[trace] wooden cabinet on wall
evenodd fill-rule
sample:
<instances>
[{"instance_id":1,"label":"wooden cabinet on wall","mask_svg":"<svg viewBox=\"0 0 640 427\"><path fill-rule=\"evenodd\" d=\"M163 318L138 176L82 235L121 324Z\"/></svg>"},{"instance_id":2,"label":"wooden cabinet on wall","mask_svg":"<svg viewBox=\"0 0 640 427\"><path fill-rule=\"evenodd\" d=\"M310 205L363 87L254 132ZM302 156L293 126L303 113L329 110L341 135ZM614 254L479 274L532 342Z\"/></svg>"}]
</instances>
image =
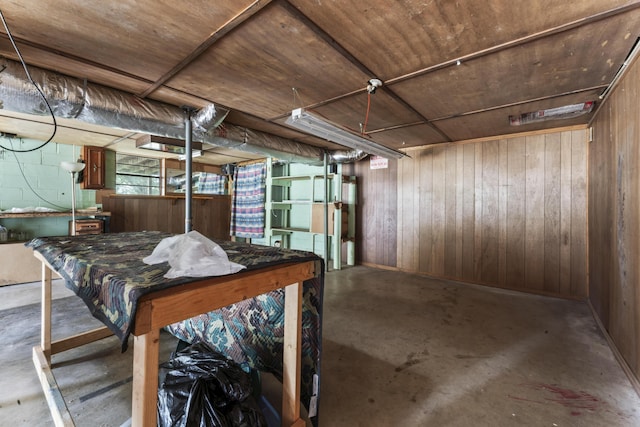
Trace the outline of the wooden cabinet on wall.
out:
<instances>
[{"instance_id":1,"label":"wooden cabinet on wall","mask_svg":"<svg viewBox=\"0 0 640 427\"><path fill-rule=\"evenodd\" d=\"M81 184L81 188L86 189L101 189L105 187L105 151L103 147L89 146L83 146L83 158L86 164L85 170L83 172L83 180Z\"/></svg>"}]
</instances>

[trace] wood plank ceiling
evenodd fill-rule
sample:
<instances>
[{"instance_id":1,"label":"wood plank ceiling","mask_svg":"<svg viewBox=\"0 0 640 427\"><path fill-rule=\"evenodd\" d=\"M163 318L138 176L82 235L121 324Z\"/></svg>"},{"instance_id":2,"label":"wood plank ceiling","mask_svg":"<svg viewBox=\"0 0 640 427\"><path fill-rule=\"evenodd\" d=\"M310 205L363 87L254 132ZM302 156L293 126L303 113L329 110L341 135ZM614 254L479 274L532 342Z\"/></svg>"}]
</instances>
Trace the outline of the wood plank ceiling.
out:
<instances>
[{"instance_id":1,"label":"wood plank ceiling","mask_svg":"<svg viewBox=\"0 0 640 427\"><path fill-rule=\"evenodd\" d=\"M303 107L357 133L361 132L370 101L366 132L373 141L396 149L569 125L587 123L593 113L565 120L545 121L514 127L509 124L508 116L599 99L616 74L640 35L640 0L579 0L568 3L548 0L517 2L505 0L480 1L352 0L231 0L178 2L165 0L121 0L117 2L74 0L4 0L0 7L27 64L32 65L178 106L189 105L200 107L212 102L232 110L224 121L315 146L338 150L341 146L300 133L283 123L293 108ZM42 136L42 120L1 111L0 130L36 137ZM89 133L81 140L123 149L133 136L123 131L84 128L68 120L64 125ZM0 55L15 61L17 56L4 31L0 35ZM371 77L381 79L385 85L368 99L366 84ZM234 158L229 151L215 160L222 164Z\"/></svg>"}]
</instances>

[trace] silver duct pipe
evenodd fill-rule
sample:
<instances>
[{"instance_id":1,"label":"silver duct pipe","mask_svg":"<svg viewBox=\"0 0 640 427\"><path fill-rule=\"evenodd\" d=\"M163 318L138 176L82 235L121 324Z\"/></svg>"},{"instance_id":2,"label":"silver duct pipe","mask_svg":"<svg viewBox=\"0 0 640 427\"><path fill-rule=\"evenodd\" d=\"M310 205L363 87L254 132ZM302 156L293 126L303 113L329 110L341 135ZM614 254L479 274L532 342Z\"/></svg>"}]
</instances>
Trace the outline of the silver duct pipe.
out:
<instances>
[{"instance_id":1,"label":"silver duct pipe","mask_svg":"<svg viewBox=\"0 0 640 427\"><path fill-rule=\"evenodd\" d=\"M184 139L184 112L181 108L168 104L138 97L126 92L34 67L29 67L31 76L44 94L56 117L74 119L92 124L179 139ZM275 157L290 162L322 164L324 157L324 150L273 135L229 124L219 127L229 111L217 111L212 103L200 109L193 117L193 138L206 144ZM10 111L35 115L49 115L49 111L38 93L26 76L20 63L3 57L0 64L0 108ZM330 163L340 163L359 160L367 154L359 151L337 151L329 153Z\"/></svg>"},{"instance_id":2,"label":"silver duct pipe","mask_svg":"<svg viewBox=\"0 0 640 427\"><path fill-rule=\"evenodd\" d=\"M349 163L358 161L363 159L369 154L361 150L353 150L347 151L337 150L328 153L329 157L329 163L335 164L336 163Z\"/></svg>"}]
</instances>

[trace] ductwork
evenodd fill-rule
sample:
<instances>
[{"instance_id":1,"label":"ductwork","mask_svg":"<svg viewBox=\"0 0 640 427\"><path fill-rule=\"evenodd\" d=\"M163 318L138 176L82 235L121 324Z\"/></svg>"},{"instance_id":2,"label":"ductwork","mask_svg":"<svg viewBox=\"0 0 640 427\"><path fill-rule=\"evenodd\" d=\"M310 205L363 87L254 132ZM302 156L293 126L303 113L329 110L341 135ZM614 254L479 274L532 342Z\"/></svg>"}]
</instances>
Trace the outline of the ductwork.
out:
<instances>
[{"instance_id":1,"label":"ductwork","mask_svg":"<svg viewBox=\"0 0 640 427\"><path fill-rule=\"evenodd\" d=\"M80 120L87 123L184 140L184 112L181 108L168 104L138 97L126 92L30 66L29 73L32 79L41 89L56 117ZM325 155L322 149L269 134L229 124L220 125L228 113L227 110L216 109L212 103L199 110L192 118L193 126L193 138L206 144L275 157L288 162L321 163ZM28 80L21 64L2 57L2 69L0 73L0 107L9 111L35 115L50 115L49 110L32 83ZM331 164L359 160L367 154L359 151L337 151L328 153Z\"/></svg>"}]
</instances>

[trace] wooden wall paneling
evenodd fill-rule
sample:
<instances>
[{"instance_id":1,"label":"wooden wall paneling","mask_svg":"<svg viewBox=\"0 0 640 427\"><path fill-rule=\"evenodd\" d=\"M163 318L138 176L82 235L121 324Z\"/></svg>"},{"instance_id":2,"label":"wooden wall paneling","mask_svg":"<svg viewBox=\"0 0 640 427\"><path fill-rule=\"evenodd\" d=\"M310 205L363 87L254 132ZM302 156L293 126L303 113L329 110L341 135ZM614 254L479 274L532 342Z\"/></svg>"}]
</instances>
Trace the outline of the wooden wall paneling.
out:
<instances>
[{"instance_id":1,"label":"wooden wall paneling","mask_svg":"<svg viewBox=\"0 0 640 427\"><path fill-rule=\"evenodd\" d=\"M589 216L589 296L591 303L606 329L609 329L609 277L611 277L611 267L615 258L614 247L612 246L615 218L611 209L614 205L612 185L611 181L614 176L612 158L615 151L612 147L611 132L611 110L609 101L608 105L600 110L598 118L593 125L594 138L589 147Z\"/></svg>"},{"instance_id":2,"label":"wooden wall paneling","mask_svg":"<svg viewBox=\"0 0 640 427\"><path fill-rule=\"evenodd\" d=\"M365 261L373 263L375 258L372 254L372 247L375 243L375 236L377 232L373 223L375 197L373 197L372 178L369 168L369 161L367 159L356 163L356 174L359 186L357 197L358 202L356 207L359 220L356 223L356 235L359 239L359 244L356 244L357 261L361 262Z\"/></svg>"},{"instance_id":3,"label":"wooden wall paneling","mask_svg":"<svg viewBox=\"0 0 640 427\"><path fill-rule=\"evenodd\" d=\"M638 378L640 374L640 251L640 202L638 198L640 194L640 179L637 172L640 168L640 126L638 122L640 115L640 107L637 102L640 97L640 64L636 58L635 64L627 78L625 105L628 119L627 128L627 137L634 151L634 168L631 172L631 179L635 176L633 183L633 190L630 194L630 210L632 217L631 222L633 229L632 235L628 236L633 244L630 265L632 265L632 273L629 278L630 284L630 297L627 303L633 308L628 325L632 335L634 350L631 364Z\"/></svg>"},{"instance_id":4,"label":"wooden wall paneling","mask_svg":"<svg viewBox=\"0 0 640 427\"><path fill-rule=\"evenodd\" d=\"M185 205L183 200L179 199L167 200L171 214L170 219L170 232L175 233L180 233L184 232L185 228Z\"/></svg>"},{"instance_id":5,"label":"wooden wall paneling","mask_svg":"<svg viewBox=\"0 0 640 427\"><path fill-rule=\"evenodd\" d=\"M411 196L413 213L412 218L413 221L410 225L410 237L412 241L412 251L410 255L412 258L412 264L414 267L414 271L419 270L420 260L420 247L421 241L420 239L419 228L415 225L420 223L422 213L420 210L420 203L422 196L420 186L420 175L421 165L419 160L413 162L412 166L413 166L412 174L407 177L412 180L410 186L413 190Z\"/></svg>"},{"instance_id":6,"label":"wooden wall paneling","mask_svg":"<svg viewBox=\"0 0 640 427\"><path fill-rule=\"evenodd\" d=\"M366 176L368 181L366 197L364 197L364 207L366 226L366 228L371 231L366 235L366 244L365 244L369 259L376 263L380 261L377 255L377 236L379 232L376 227L377 223L375 216L376 212L376 185L377 183L375 171L369 169Z\"/></svg>"},{"instance_id":7,"label":"wooden wall paneling","mask_svg":"<svg viewBox=\"0 0 640 427\"><path fill-rule=\"evenodd\" d=\"M367 249L363 262L388 266L394 255L397 267L403 270L508 288L564 296L579 296L580 287L566 286L581 275L585 281L586 255L586 180L586 146L584 142L584 130L564 129L554 133L531 133L521 136L431 147L411 152L412 158L397 161L397 169L382 172L379 180L369 179L375 171L360 172L371 182L364 191L368 194L375 194L376 203L387 200L397 205L396 245L388 245L384 230L388 225L388 210L371 209L372 221L365 217L364 233L377 249L375 254ZM577 145L573 140L574 133L582 138L583 145ZM388 197L379 193L382 187L384 193L392 193Z\"/></svg>"},{"instance_id":8,"label":"wooden wall paneling","mask_svg":"<svg viewBox=\"0 0 640 427\"><path fill-rule=\"evenodd\" d=\"M623 320L626 327L626 335L630 341L629 359L631 360L630 364L636 373L640 373L640 199L640 179L637 174L640 169L640 127L638 123L640 116L640 107L638 103L640 88L640 63L636 60L635 66L625 84L624 110L627 120L624 128L627 141L627 146L631 163L626 176L628 184L628 196L626 200L628 216L627 224L629 232L625 234L627 240L628 264L629 268L626 272L627 286L625 286L625 303L628 308L627 317Z\"/></svg>"},{"instance_id":9,"label":"wooden wall paneling","mask_svg":"<svg viewBox=\"0 0 640 427\"><path fill-rule=\"evenodd\" d=\"M139 218L140 216L139 201L135 199L127 199L125 204L125 208L127 213L126 218L126 223L127 231L132 231L140 229L140 222Z\"/></svg>"},{"instance_id":10,"label":"wooden wall paneling","mask_svg":"<svg viewBox=\"0 0 640 427\"><path fill-rule=\"evenodd\" d=\"M464 189L462 211L463 209L462 246L463 244L462 274L460 279L467 281L474 281L475 261L475 204L475 144L465 144L463 147L463 153L464 173L462 185Z\"/></svg>"},{"instance_id":11,"label":"wooden wall paneling","mask_svg":"<svg viewBox=\"0 0 640 427\"><path fill-rule=\"evenodd\" d=\"M616 257L610 282L610 334L617 344L618 348L633 369L637 374L640 367L640 331L639 308L637 304L640 291L639 278L640 253L638 228L640 224L640 215L638 199L640 192L640 182L637 172L640 168L639 149L640 136L635 126L631 125L635 112L635 118L640 117L640 111L637 107L637 98L633 96L633 92L637 92L638 84L634 86L626 82L619 90L629 93L624 96L619 95L614 98L613 107L617 113L613 118L611 129L615 136L614 148L618 157L613 159L615 163L615 224L614 241Z\"/></svg>"},{"instance_id":12,"label":"wooden wall paneling","mask_svg":"<svg viewBox=\"0 0 640 427\"><path fill-rule=\"evenodd\" d=\"M474 231L473 236L474 240L473 273L472 280L476 282L481 282L482 253L482 235L483 231L482 216L483 197L482 166L482 160L483 144L474 144L474 212L473 216L474 226Z\"/></svg>"},{"instance_id":13,"label":"wooden wall paneling","mask_svg":"<svg viewBox=\"0 0 640 427\"><path fill-rule=\"evenodd\" d=\"M386 266L396 267L396 233L402 218L396 217L399 202L397 188L397 162L389 161L389 169L370 169L370 161L367 159L357 162L349 172L345 170L350 165L343 165L343 173L355 175L357 183L356 224L356 259L358 263L362 262Z\"/></svg>"},{"instance_id":14,"label":"wooden wall paneling","mask_svg":"<svg viewBox=\"0 0 640 427\"><path fill-rule=\"evenodd\" d=\"M626 333L627 325L624 324L633 317L628 312L625 288L629 286L626 282L629 259L625 234L629 231L627 197L627 170L632 166L628 157L627 142L619 139L624 121L621 117L613 116L611 130L615 135L613 145L615 156L612 160L614 175L610 177L613 188L613 210L612 214L614 222L613 232L611 236L615 257L612 264L611 275L608 279L609 284L609 312L610 320L609 333L616 343L620 352L630 358L629 363L633 362L632 352L633 346ZM612 100L615 111L621 113L620 96Z\"/></svg>"},{"instance_id":15,"label":"wooden wall paneling","mask_svg":"<svg viewBox=\"0 0 640 427\"><path fill-rule=\"evenodd\" d=\"M457 150L455 146L447 147L445 153L446 157L445 164L445 180L444 184L445 198L445 209L444 258L444 275L447 277L456 277L457 253L456 241L457 231L457 195L456 188L458 187L457 182Z\"/></svg>"},{"instance_id":16,"label":"wooden wall paneling","mask_svg":"<svg viewBox=\"0 0 640 427\"><path fill-rule=\"evenodd\" d=\"M124 199L117 198L113 197L103 197L103 209L111 212L110 225L110 230L114 232L125 231L124 203Z\"/></svg>"},{"instance_id":17,"label":"wooden wall paneling","mask_svg":"<svg viewBox=\"0 0 640 427\"><path fill-rule=\"evenodd\" d=\"M586 297L588 288L587 263L586 265L587 253L587 218L586 214L587 198L587 148L588 150L587 133L585 130L577 130L571 132L572 148L572 173L573 177L572 194L572 204L571 213L572 217L571 270L571 294L578 297Z\"/></svg>"},{"instance_id":18,"label":"wooden wall paneling","mask_svg":"<svg viewBox=\"0 0 640 427\"><path fill-rule=\"evenodd\" d=\"M628 141L633 160L633 166L629 171L628 177L630 184L628 212L630 213L629 227L631 232L627 236L629 243L629 260L630 270L627 277L629 283L626 304L631 307L628 319L627 327L631 340L632 351L630 353L631 365L636 373L640 374L640 234L640 179L637 174L640 169L640 126L638 122L640 115L640 107L638 103L640 92L640 67L637 59L635 66L627 80L626 88L625 109L629 121L626 127Z\"/></svg>"},{"instance_id":19,"label":"wooden wall paneling","mask_svg":"<svg viewBox=\"0 0 640 427\"><path fill-rule=\"evenodd\" d=\"M418 189L412 188L407 176L408 172L411 172L410 176L413 176L413 160L403 159L398 163L399 173L399 184L398 182L399 194L398 207L399 216L402 220L402 224L398 229L398 241L401 242L398 246L397 252L398 266L404 269L408 269L411 264L412 258L410 258L409 245L413 243L408 241L411 237L411 233L407 230L411 225L413 218L408 212L413 210L411 192Z\"/></svg>"},{"instance_id":20,"label":"wooden wall paneling","mask_svg":"<svg viewBox=\"0 0 640 427\"><path fill-rule=\"evenodd\" d=\"M545 134L544 161L544 284L543 288L547 292L558 294L560 289L559 283L560 267L560 227L561 201L560 197L561 183L560 175L561 167L561 135L558 133Z\"/></svg>"},{"instance_id":21,"label":"wooden wall paneling","mask_svg":"<svg viewBox=\"0 0 640 427\"><path fill-rule=\"evenodd\" d=\"M185 231L184 198L145 196L112 196L103 198L103 207L108 208L111 213L111 231L116 232L154 230L177 234ZM230 196L212 196L207 198L197 198L192 201L193 228L209 238L229 240L230 209L231 201Z\"/></svg>"},{"instance_id":22,"label":"wooden wall paneling","mask_svg":"<svg viewBox=\"0 0 640 427\"><path fill-rule=\"evenodd\" d=\"M594 137L589 149L589 211L588 220L589 248L589 296L592 306L606 328L617 349L633 372L636 378L640 377L640 189L640 177L637 172L640 168L640 108L637 102L640 90L640 61L636 58L629 66L625 75L599 110L593 125ZM579 268L572 259L572 273ZM579 286L578 280L572 280L572 286ZM577 137L572 139L573 144L578 144Z\"/></svg>"},{"instance_id":23,"label":"wooden wall paneling","mask_svg":"<svg viewBox=\"0 0 640 427\"><path fill-rule=\"evenodd\" d=\"M398 205L396 202L398 186L398 161L389 161L389 168L385 177L387 184L385 193L384 206L385 233L383 240L384 259L385 265L395 267L397 264L397 231Z\"/></svg>"},{"instance_id":24,"label":"wooden wall paneling","mask_svg":"<svg viewBox=\"0 0 640 427\"><path fill-rule=\"evenodd\" d=\"M415 193L419 193L419 189L415 189L413 180L414 174L414 166L417 160L404 158L399 161L399 181L398 202L401 221L398 230L398 241L402 243L398 245L398 267L405 270L413 271L417 271L418 266L414 261L415 248L414 235L414 226L419 223L419 219L415 212L414 201L414 197Z\"/></svg>"},{"instance_id":25,"label":"wooden wall paneling","mask_svg":"<svg viewBox=\"0 0 640 427\"><path fill-rule=\"evenodd\" d=\"M525 197L526 179L526 141L524 137L510 139L508 142L507 165L508 170L507 175L508 179L507 190L507 209L506 226L507 240L506 244L507 250L506 286L513 288L522 288L525 282L525 255L526 201Z\"/></svg>"},{"instance_id":26,"label":"wooden wall paneling","mask_svg":"<svg viewBox=\"0 0 640 427\"><path fill-rule=\"evenodd\" d=\"M525 226L525 251L526 255L525 272L525 287L534 290L544 290L544 159L544 146L545 139L544 135L534 135L526 137L526 182L525 195L526 199Z\"/></svg>"},{"instance_id":27,"label":"wooden wall paneling","mask_svg":"<svg viewBox=\"0 0 640 427\"><path fill-rule=\"evenodd\" d=\"M499 170L498 165L499 143L498 139L482 144L482 189L481 196L482 200L481 221L481 253L480 260L481 264L480 279L483 283L490 283L494 284L498 283L498 238L499 226L498 222L499 190Z\"/></svg>"},{"instance_id":28,"label":"wooden wall paneling","mask_svg":"<svg viewBox=\"0 0 640 427\"><path fill-rule=\"evenodd\" d=\"M433 195L432 218L432 244L431 248L432 254L432 263L431 274L438 276L444 276L445 234L445 184L446 176L445 172L446 162L446 148L442 147L436 147L432 150L433 156Z\"/></svg>"},{"instance_id":29,"label":"wooden wall paneling","mask_svg":"<svg viewBox=\"0 0 640 427\"><path fill-rule=\"evenodd\" d=\"M498 244L498 285L502 287L507 286L507 274L508 254L507 249L508 235L507 231L508 205L508 139L500 139L498 151Z\"/></svg>"},{"instance_id":30,"label":"wooden wall paneling","mask_svg":"<svg viewBox=\"0 0 640 427\"><path fill-rule=\"evenodd\" d=\"M434 157L433 150L429 149L421 152L417 158L420 164L419 171L419 179L417 183L417 187L420 194L420 205L419 203L420 218L419 222L414 226L418 229L419 237L419 261L418 272L428 273L432 273L432 240L433 236L432 229L433 193L433 187L434 183L433 176L433 161Z\"/></svg>"},{"instance_id":31,"label":"wooden wall paneling","mask_svg":"<svg viewBox=\"0 0 640 427\"><path fill-rule=\"evenodd\" d=\"M456 198L456 236L455 240L456 252L456 270L453 277L463 277L463 240L464 210L464 156L464 145L455 145L456 159L456 186L455 190Z\"/></svg>"},{"instance_id":32,"label":"wooden wall paneling","mask_svg":"<svg viewBox=\"0 0 640 427\"><path fill-rule=\"evenodd\" d=\"M206 202L205 200L195 199L192 202L192 211L193 215L192 222L192 229L198 231L203 234L205 231L209 231L213 232L214 230L219 232L219 227L212 223L212 217L218 213L215 206L210 209L204 209Z\"/></svg>"},{"instance_id":33,"label":"wooden wall paneling","mask_svg":"<svg viewBox=\"0 0 640 427\"><path fill-rule=\"evenodd\" d=\"M170 212L169 208L166 203L162 204L160 200L158 200L156 210L158 218L156 218L156 222L158 225L158 230L169 230L169 220Z\"/></svg>"},{"instance_id":34,"label":"wooden wall paneling","mask_svg":"<svg viewBox=\"0 0 640 427\"><path fill-rule=\"evenodd\" d=\"M396 266L401 269L404 266L402 258L404 243L401 232L405 225L406 220L404 214L404 181L402 177L404 172L404 159L402 159L397 162L398 167L397 180L396 202L398 214L397 221L397 229L396 231L398 244L396 248L396 257L397 261Z\"/></svg>"},{"instance_id":35,"label":"wooden wall paneling","mask_svg":"<svg viewBox=\"0 0 640 427\"><path fill-rule=\"evenodd\" d=\"M563 132L560 136L560 163L559 184L560 212L559 235L560 239L559 254L558 290L561 295L570 295L571 291L571 248L572 200L572 138L570 132Z\"/></svg>"},{"instance_id":36,"label":"wooden wall paneling","mask_svg":"<svg viewBox=\"0 0 640 427\"><path fill-rule=\"evenodd\" d=\"M165 213L164 207L159 203L161 199L154 199L148 200L140 214L141 220L141 224L148 224L146 225L149 229L156 230L161 230L162 223L163 217L166 218Z\"/></svg>"}]
</instances>

